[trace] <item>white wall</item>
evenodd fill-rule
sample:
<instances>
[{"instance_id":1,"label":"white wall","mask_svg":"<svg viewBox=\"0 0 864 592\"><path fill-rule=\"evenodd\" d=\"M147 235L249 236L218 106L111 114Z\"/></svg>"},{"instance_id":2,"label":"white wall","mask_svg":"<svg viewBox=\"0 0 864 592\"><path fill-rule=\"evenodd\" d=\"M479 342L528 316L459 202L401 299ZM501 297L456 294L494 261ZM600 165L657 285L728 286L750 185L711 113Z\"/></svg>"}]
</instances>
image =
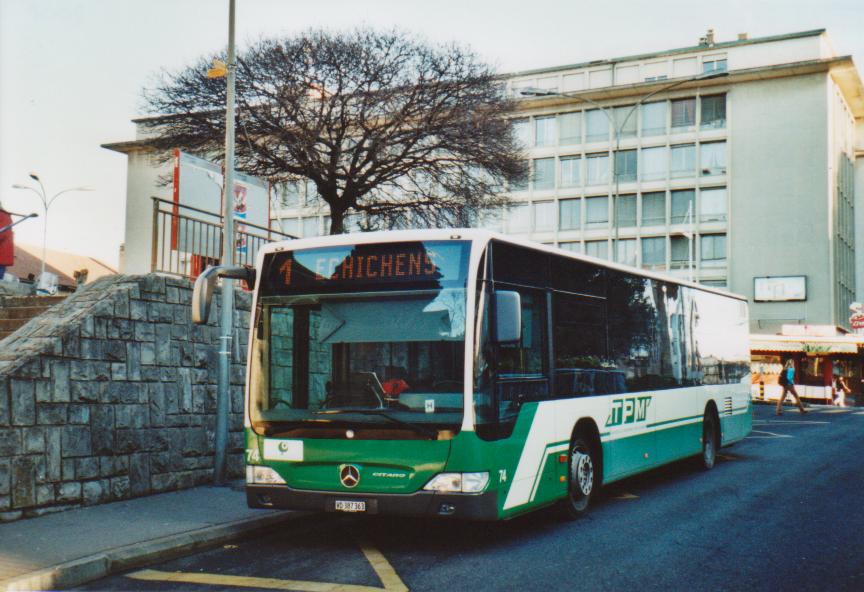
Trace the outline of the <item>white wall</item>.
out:
<instances>
[{"instance_id":1,"label":"white wall","mask_svg":"<svg viewBox=\"0 0 864 592\"><path fill-rule=\"evenodd\" d=\"M811 324L832 324L832 303L830 287L831 256L828 181L828 136L827 73L761 81L736 85L730 90L731 128L729 132L731 181L730 236L731 249L729 286L732 291L753 298L753 278L762 276L807 275L807 301L792 303L753 303L751 307L751 331L757 333L775 332L781 322L792 323L805 320Z\"/></svg>"},{"instance_id":2,"label":"white wall","mask_svg":"<svg viewBox=\"0 0 864 592\"><path fill-rule=\"evenodd\" d=\"M153 202L151 197L155 196L170 200L172 196L172 186L163 187L159 185L160 176L171 175L172 166L170 161L160 165L153 157L141 152L132 152L128 155L127 192L125 229L125 251L120 272L126 274L150 273L151 267L151 252L153 225Z\"/></svg>"}]
</instances>

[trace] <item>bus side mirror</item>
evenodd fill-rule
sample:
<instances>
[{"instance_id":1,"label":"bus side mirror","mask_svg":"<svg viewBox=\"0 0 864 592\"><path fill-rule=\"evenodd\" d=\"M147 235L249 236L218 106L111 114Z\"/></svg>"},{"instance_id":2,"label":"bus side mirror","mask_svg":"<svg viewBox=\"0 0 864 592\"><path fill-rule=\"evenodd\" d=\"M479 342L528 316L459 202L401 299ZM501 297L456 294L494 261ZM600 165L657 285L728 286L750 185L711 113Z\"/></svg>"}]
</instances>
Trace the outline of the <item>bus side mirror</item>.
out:
<instances>
[{"instance_id":1,"label":"bus side mirror","mask_svg":"<svg viewBox=\"0 0 864 592\"><path fill-rule=\"evenodd\" d=\"M192 322L199 325L206 324L208 319L217 280L220 277L244 280L249 288L255 287L256 271L243 267L233 267L215 266L208 268L197 277L194 285L191 304L192 308Z\"/></svg>"},{"instance_id":2,"label":"bus side mirror","mask_svg":"<svg viewBox=\"0 0 864 592\"><path fill-rule=\"evenodd\" d=\"M521 298L519 293L514 291L499 291L495 293L495 311L496 329L495 338L497 343L512 343L520 341L522 332L521 323Z\"/></svg>"}]
</instances>

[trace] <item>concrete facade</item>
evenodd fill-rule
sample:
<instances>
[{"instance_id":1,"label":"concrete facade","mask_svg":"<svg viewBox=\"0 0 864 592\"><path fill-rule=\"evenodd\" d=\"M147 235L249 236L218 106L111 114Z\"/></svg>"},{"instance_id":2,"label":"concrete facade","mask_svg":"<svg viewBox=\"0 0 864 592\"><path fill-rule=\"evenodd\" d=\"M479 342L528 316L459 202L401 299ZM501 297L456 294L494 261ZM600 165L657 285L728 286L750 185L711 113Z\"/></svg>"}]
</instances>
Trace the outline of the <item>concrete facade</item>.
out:
<instances>
[{"instance_id":1,"label":"concrete facade","mask_svg":"<svg viewBox=\"0 0 864 592\"><path fill-rule=\"evenodd\" d=\"M783 324L831 325L841 332L849 330L849 304L864 297L864 216L864 180L860 158L864 149L864 88L851 58L837 55L825 31L819 30L767 38L716 42L709 38L690 48L513 74L507 84L513 96L521 99L522 113L513 121L527 146L532 166L532 181L525 187L510 189L513 206L492 224L506 232L596 256L678 275L748 296L753 333L779 333ZM806 299L786 302L755 302L754 278L806 276ZM679 126L682 108L694 110L686 126ZM682 215L685 202L691 202L692 217ZM696 161L681 169L681 154ZM648 214L662 202L666 214ZM656 128L657 113L667 121ZM726 110L718 122L716 107ZM575 162L580 174L571 174ZM604 174L595 174L599 162Z\"/></svg>"}]
</instances>

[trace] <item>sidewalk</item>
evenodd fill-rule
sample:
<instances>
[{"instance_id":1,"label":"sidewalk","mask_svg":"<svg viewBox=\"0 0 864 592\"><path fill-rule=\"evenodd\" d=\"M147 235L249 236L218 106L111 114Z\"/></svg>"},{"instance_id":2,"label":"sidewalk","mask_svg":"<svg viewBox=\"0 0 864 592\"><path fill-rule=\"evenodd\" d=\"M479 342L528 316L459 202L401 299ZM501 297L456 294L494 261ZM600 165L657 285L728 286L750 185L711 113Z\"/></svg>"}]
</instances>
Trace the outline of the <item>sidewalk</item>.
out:
<instances>
[{"instance_id":1,"label":"sidewalk","mask_svg":"<svg viewBox=\"0 0 864 592\"><path fill-rule=\"evenodd\" d=\"M198 487L191 489L67 511L0 525L0 590L45 590L71 587L132 567L188 553L207 546L217 545L304 514L291 512L248 509L243 489L227 487Z\"/></svg>"}]
</instances>

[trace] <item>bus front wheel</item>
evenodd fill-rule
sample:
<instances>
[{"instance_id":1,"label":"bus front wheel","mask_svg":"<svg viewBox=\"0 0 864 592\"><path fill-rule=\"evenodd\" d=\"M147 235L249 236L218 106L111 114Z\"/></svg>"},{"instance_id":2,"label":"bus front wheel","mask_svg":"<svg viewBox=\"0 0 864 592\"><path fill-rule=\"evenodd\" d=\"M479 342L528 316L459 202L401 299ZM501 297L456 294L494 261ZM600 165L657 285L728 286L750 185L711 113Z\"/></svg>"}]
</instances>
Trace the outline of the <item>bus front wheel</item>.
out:
<instances>
[{"instance_id":1,"label":"bus front wheel","mask_svg":"<svg viewBox=\"0 0 864 592\"><path fill-rule=\"evenodd\" d=\"M713 468L715 464L719 445L719 434L718 423L716 415L712 409L707 409L704 416L703 421L702 450L701 464L705 469L709 470Z\"/></svg>"},{"instance_id":2,"label":"bus front wheel","mask_svg":"<svg viewBox=\"0 0 864 592\"><path fill-rule=\"evenodd\" d=\"M571 443L568 462L568 494L561 504L565 517L569 519L574 519L579 517L587 511L594 493L599 485L597 472L599 467L596 449L584 435L577 435Z\"/></svg>"}]
</instances>

